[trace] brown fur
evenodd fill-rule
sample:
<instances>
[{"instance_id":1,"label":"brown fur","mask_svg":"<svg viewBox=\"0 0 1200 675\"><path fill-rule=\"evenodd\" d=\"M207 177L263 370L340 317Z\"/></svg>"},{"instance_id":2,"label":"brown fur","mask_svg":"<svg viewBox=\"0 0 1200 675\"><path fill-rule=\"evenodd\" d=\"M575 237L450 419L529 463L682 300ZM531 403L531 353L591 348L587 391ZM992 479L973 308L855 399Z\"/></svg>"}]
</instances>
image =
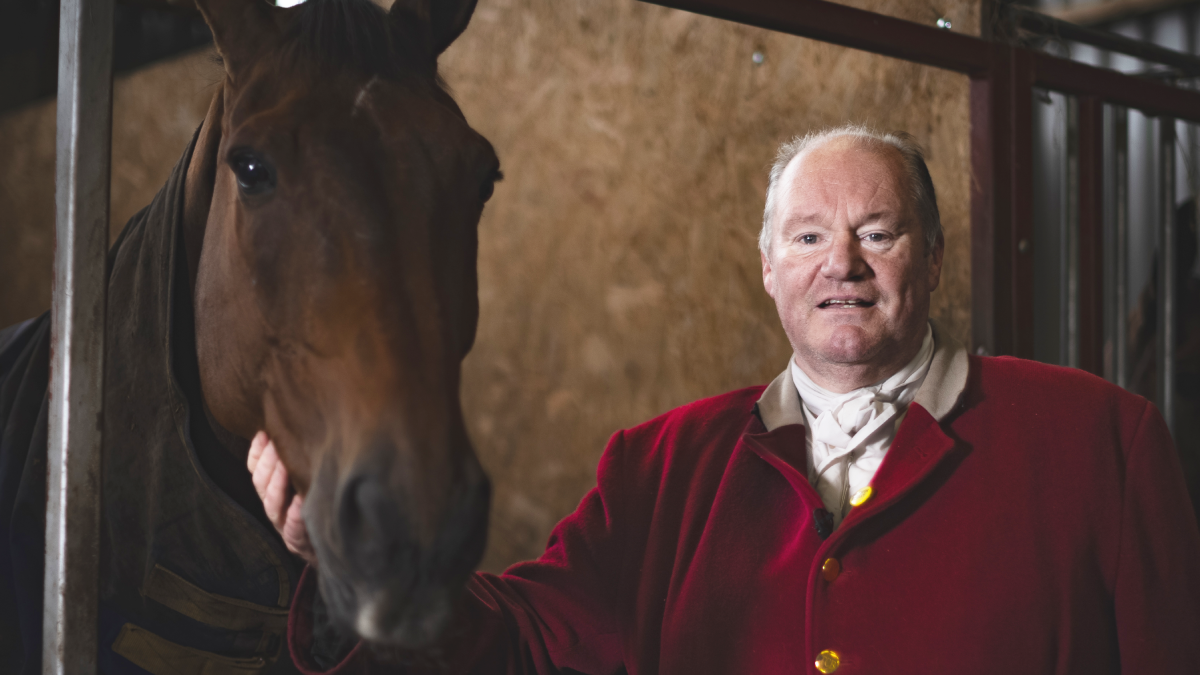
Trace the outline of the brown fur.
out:
<instances>
[{"instance_id":1,"label":"brown fur","mask_svg":"<svg viewBox=\"0 0 1200 675\"><path fill-rule=\"evenodd\" d=\"M434 637L458 585L482 555L489 488L467 438L458 396L461 360L473 341L478 310L475 270L476 226L499 165L489 143L470 128L436 78L436 55L463 26L436 24L428 7L397 6L387 14L365 0L313 0L292 10L275 9L255 0L204 0L198 3L211 27L227 73L202 127L186 183L185 240L195 296L197 350L205 402L216 423L247 439L262 428L272 437L299 493L307 495L305 516L321 562L322 584L335 619L361 626L363 606L381 602L368 637L397 644L420 644ZM274 186L262 192L246 187L238 159L251 155L256 166L273 166Z\"/></svg>"}]
</instances>

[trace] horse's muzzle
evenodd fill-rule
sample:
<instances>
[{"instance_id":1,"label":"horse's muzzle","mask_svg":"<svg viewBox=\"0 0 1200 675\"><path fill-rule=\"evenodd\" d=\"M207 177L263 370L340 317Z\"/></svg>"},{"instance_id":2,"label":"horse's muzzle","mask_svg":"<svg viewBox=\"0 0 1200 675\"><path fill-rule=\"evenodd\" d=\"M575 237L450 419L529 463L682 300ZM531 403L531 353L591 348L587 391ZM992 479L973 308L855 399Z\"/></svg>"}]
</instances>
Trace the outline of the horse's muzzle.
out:
<instances>
[{"instance_id":1,"label":"horse's muzzle","mask_svg":"<svg viewBox=\"0 0 1200 675\"><path fill-rule=\"evenodd\" d=\"M306 519L318 556L322 593L333 621L371 642L407 649L418 649L433 645L453 618L453 609L466 581L481 559L485 546L491 485L472 454L468 453L435 522L432 535L416 536L414 505L381 467L359 466L342 482L330 504L333 514L306 505ZM312 490L317 492L324 481L320 475ZM317 531L329 534L313 536Z\"/></svg>"}]
</instances>

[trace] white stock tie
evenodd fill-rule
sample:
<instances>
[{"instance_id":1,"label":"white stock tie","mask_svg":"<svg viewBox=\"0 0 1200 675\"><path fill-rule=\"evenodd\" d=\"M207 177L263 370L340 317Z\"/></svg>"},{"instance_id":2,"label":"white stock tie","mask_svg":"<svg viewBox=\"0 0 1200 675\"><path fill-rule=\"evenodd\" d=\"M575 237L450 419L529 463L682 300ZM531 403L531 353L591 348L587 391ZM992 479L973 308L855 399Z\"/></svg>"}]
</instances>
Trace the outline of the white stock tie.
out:
<instances>
[{"instance_id":1,"label":"white stock tie","mask_svg":"<svg viewBox=\"0 0 1200 675\"><path fill-rule=\"evenodd\" d=\"M916 356L904 367L880 383L843 394L831 392L814 383L793 359L790 365L793 379L802 402L808 428L807 436L811 463L809 479L838 525L847 512L849 495L870 483L894 437L900 421L924 380L932 360L934 345L931 328L927 328L926 336Z\"/></svg>"}]
</instances>

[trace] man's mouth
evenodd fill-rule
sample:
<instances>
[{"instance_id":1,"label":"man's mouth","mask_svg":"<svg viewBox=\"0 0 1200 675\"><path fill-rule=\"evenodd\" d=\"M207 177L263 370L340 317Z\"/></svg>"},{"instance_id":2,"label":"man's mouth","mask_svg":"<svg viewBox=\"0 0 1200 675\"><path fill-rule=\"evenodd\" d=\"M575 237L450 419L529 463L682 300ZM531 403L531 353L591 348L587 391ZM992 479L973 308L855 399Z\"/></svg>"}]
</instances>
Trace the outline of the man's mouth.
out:
<instances>
[{"instance_id":1,"label":"man's mouth","mask_svg":"<svg viewBox=\"0 0 1200 675\"><path fill-rule=\"evenodd\" d=\"M860 298L850 298L846 299L828 299L817 306L822 309L828 308L839 309L843 309L866 308L871 307L876 303Z\"/></svg>"}]
</instances>

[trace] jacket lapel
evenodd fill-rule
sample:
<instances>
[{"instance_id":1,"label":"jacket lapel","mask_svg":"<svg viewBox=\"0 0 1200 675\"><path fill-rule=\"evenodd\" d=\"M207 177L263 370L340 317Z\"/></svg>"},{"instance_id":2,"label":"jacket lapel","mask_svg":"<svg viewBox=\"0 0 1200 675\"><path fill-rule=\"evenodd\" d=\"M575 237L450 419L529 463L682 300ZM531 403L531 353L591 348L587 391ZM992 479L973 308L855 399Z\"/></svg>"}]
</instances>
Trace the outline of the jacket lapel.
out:
<instances>
[{"instance_id":1,"label":"jacket lapel","mask_svg":"<svg viewBox=\"0 0 1200 675\"><path fill-rule=\"evenodd\" d=\"M923 481L954 447L955 443L944 431L936 419L920 404L912 403L896 437L871 483L873 494L870 500L861 506L851 509L838 531L845 531L859 522L890 507Z\"/></svg>"},{"instance_id":2,"label":"jacket lapel","mask_svg":"<svg viewBox=\"0 0 1200 675\"><path fill-rule=\"evenodd\" d=\"M809 468L806 441L805 421L798 392L791 377L790 368L786 368L764 390L756 404L755 413L758 419L752 420L743 435L743 440L752 451L783 474L792 486L807 502L815 500L816 506L820 507L820 500L808 481Z\"/></svg>"},{"instance_id":3,"label":"jacket lapel","mask_svg":"<svg viewBox=\"0 0 1200 675\"><path fill-rule=\"evenodd\" d=\"M809 483L807 477L808 473L805 434L804 425L792 424L767 432L753 433L753 429L748 429L742 438L744 444L763 460L780 472L796 492L800 494L806 503L816 501L810 508L821 506L819 497ZM761 429L756 420L753 426Z\"/></svg>"},{"instance_id":4,"label":"jacket lapel","mask_svg":"<svg viewBox=\"0 0 1200 675\"><path fill-rule=\"evenodd\" d=\"M942 329L936 322L931 321L935 345L935 352L926 378L905 416L898 433L871 483L875 495L864 506L853 508L838 531L888 507L921 482L954 447L954 442L942 429L941 422L957 408L967 384L969 369L969 358L965 347ZM802 403L788 367L765 388L756 405L757 420L752 420L743 437L748 446L766 462L780 471L804 499L820 505L820 500L808 481L808 459Z\"/></svg>"}]
</instances>

